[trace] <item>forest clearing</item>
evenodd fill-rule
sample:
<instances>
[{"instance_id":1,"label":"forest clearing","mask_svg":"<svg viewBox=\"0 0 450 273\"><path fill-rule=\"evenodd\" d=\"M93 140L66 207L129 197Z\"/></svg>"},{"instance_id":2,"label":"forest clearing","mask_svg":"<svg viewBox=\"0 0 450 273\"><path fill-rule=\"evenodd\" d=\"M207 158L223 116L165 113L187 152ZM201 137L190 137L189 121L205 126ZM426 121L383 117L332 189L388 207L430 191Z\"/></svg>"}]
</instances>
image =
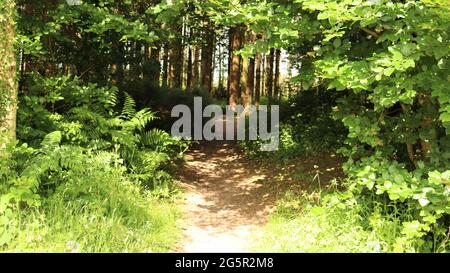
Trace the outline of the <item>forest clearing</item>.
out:
<instances>
[{"instance_id":1,"label":"forest clearing","mask_svg":"<svg viewBox=\"0 0 450 273\"><path fill-rule=\"evenodd\" d=\"M0 252L115 253L341 253L448 253L450 245L450 0L174 0L0 0Z\"/></svg>"}]
</instances>

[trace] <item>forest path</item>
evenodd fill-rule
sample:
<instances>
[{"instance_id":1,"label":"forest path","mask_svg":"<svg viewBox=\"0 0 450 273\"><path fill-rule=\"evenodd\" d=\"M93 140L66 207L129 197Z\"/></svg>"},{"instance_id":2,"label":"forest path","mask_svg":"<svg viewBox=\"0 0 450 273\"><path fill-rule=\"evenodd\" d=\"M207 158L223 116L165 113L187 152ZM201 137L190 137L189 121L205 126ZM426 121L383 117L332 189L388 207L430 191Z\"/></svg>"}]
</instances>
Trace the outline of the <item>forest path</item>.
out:
<instances>
[{"instance_id":1,"label":"forest path","mask_svg":"<svg viewBox=\"0 0 450 273\"><path fill-rule=\"evenodd\" d=\"M269 169L258 166L256 162L247 159L236 142L216 141L214 142L203 142L191 148L185 156L185 163L178 172L182 187L185 191L185 199L183 203L184 216L183 225L184 238L175 251L186 252L249 252L252 240L261 233L264 225L267 221L268 215L273 211L278 194L277 186L267 182L271 174Z\"/></svg>"}]
</instances>

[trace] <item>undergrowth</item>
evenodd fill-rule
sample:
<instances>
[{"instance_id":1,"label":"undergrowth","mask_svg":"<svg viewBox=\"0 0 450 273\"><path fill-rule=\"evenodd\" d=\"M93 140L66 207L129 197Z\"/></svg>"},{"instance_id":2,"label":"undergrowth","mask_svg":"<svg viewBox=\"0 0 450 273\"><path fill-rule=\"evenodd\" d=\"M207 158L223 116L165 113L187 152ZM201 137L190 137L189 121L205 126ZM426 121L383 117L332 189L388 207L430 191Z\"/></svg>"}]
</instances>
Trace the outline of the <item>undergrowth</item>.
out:
<instances>
[{"instance_id":1,"label":"undergrowth","mask_svg":"<svg viewBox=\"0 0 450 273\"><path fill-rule=\"evenodd\" d=\"M374 212L360 204L350 202L345 204L337 205L327 200L318 201L312 197L317 198L318 193L299 195L288 192L284 198L278 203L276 212L270 218L269 222L265 228L263 237L258 239L254 246L254 250L261 251L288 252L338 252L342 253L353 252L368 252L372 253L393 251L392 247L397 237L401 236L401 224L399 219L385 217L378 211ZM371 214L369 218L362 217L367 213Z\"/></svg>"},{"instance_id":2,"label":"undergrowth","mask_svg":"<svg viewBox=\"0 0 450 273\"><path fill-rule=\"evenodd\" d=\"M164 131L152 126L152 122L158 118L157 114L148 108L137 110L134 98L114 87L100 87L94 84L84 84L76 78L64 77L44 78L34 75L28 95L20 98L18 140L0 151L0 251L11 252L158 252L170 250L179 237L180 231L175 223L181 215L176 205L178 190L172 183L172 166L182 155L190 143L172 137Z\"/></svg>"}]
</instances>

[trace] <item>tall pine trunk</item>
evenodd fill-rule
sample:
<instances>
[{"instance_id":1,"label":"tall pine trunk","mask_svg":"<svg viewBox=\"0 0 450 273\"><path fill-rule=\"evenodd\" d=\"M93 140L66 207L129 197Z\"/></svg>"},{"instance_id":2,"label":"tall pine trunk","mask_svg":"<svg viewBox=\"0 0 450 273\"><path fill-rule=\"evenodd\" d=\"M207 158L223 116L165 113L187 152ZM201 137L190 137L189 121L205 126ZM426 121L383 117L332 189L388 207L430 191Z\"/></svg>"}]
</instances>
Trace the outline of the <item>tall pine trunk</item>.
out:
<instances>
[{"instance_id":1,"label":"tall pine trunk","mask_svg":"<svg viewBox=\"0 0 450 273\"><path fill-rule=\"evenodd\" d=\"M187 47L187 53L186 74L186 88L188 88L188 89L192 87L193 75L193 54L192 45L187 43L187 40L185 43ZM189 35L189 37L186 37L186 40L191 39L189 38L193 37L193 29L191 28L189 28L189 32L187 29L186 32L186 36Z\"/></svg>"},{"instance_id":2,"label":"tall pine trunk","mask_svg":"<svg viewBox=\"0 0 450 273\"><path fill-rule=\"evenodd\" d=\"M254 91L255 77L255 60L254 56L250 56L247 61L247 62L244 67L246 80L244 87L243 105L245 107L249 106L252 102L252 96ZM253 44L255 41L255 37L253 32L249 31L248 33L247 31L247 37L246 42L249 44Z\"/></svg>"},{"instance_id":3,"label":"tall pine trunk","mask_svg":"<svg viewBox=\"0 0 450 273\"><path fill-rule=\"evenodd\" d=\"M261 87L261 73L262 57L261 53L257 53L256 56L255 66L256 66L255 86L255 96L254 94L255 105L258 106L260 105Z\"/></svg>"},{"instance_id":4,"label":"tall pine trunk","mask_svg":"<svg viewBox=\"0 0 450 273\"><path fill-rule=\"evenodd\" d=\"M242 103L244 107L250 105L251 99L251 92L248 88L249 78L249 58L242 58L242 66L241 81L243 89L241 95Z\"/></svg>"},{"instance_id":5,"label":"tall pine trunk","mask_svg":"<svg viewBox=\"0 0 450 273\"><path fill-rule=\"evenodd\" d=\"M232 32L231 34L232 29L230 27L228 30L228 45L227 49L228 53L227 66L227 88L226 90L227 94L226 94L229 99L230 95L230 84L231 72L232 54Z\"/></svg>"},{"instance_id":6,"label":"tall pine trunk","mask_svg":"<svg viewBox=\"0 0 450 273\"><path fill-rule=\"evenodd\" d=\"M230 28L230 42L231 46L230 50L231 60L229 80L230 80L229 99L229 105L232 107L236 106L239 102L240 92L240 64L241 56L234 53L241 48L242 40L242 31L240 26Z\"/></svg>"},{"instance_id":7,"label":"tall pine trunk","mask_svg":"<svg viewBox=\"0 0 450 273\"><path fill-rule=\"evenodd\" d=\"M193 68L192 61L192 49L190 45L188 48L187 69L186 74L186 86L187 88L191 88L192 84L192 72Z\"/></svg>"},{"instance_id":8,"label":"tall pine trunk","mask_svg":"<svg viewBox=\"0 0 450 273\"><path fill-rule=\"evenodd\" d=\"M169 86L169 49L169 45L166 43L164 46L163 64L162 73L162 86Z\"/></svg>"},{"instance_id":9,"label":"tall pine trunk","mask_svg":"<svg viewBox=\"0 0 450 273\"><path fill-rule=\"evenodd\" d=\"M281 99L280 79L280 66L281 50L277 49L275 55L275 64L274 83L274 92L275 100L277 100Z\"/></svg>"},{"instance_id":10,"label":"tall pine trunk","mask_svg":"<svg viewBox=\"0 0 450 273\"><path fill-rule=\"evenodd\" d=\"M194 51L193 70L192 76L193 76L192 82L194 87L199 87L200 81L199 69L200 59L200 52L201 50L199 46L197 45L195 45Z\"/></svg>"},{"instance_id":11,"label":"tall pine trunk","mask_svg":"<svg viewBox=\"0 0 450 273\"><path fill-rule=\"evenodd\" d=\"M201 64L201 69L202 87L209 92L212 92L212 73L214 45L214 34L208 27L205 32L206 42L203 47L202 49Z\"/></svg>"},{"instance_id":12,"label":"tall pine trunk","mask_svg":"<svg viewBox=\"0 0 450 273\"><path fill-rule=\"evenodd\" d=\"M182 88L183 70L183 51L182 36L183 24L178 24L174 26L174 30L177 34L177 35L172 42L170 50L169 59L169 78L170 86L176 88Z\"/></svg>"},{"instance_id":13,"label":"tall pine trunk","mask_svg":"<svg viewBox=\"0 0 450 273\"><path fill-rule=\"evenodd\" d=\"M222 50L220 45L218 48L218 53L219 55L218 60L219 58L218 69L218 88L219 92L221 92L223 88L223 67ZM222 95L221 93L220 95Z\"/></svg>"},{"instance_id":14,"label":"tall pine trunk","mask_svg":"<svg viewBox=\"0 0 450 273\"><path fill-rule=\"evenodd\" d=\"M160 60L161 50L160 46L156 46L156 47L151 49L151 55L152 65L153 63L156 67L156 70L153 76L153 82L157 85L155 86L160 86L161 70L161 65Z\"/></svg>"},{"instance_id":15,"label":"tall pine trunk","mask_svg":"<svg viewBox=\"0 0 450 273\"><path fill-rule=\"evenodd\" d=\"M261 76L261 88L260 93L261 91L261 96L266 96L266 72L265 74L266 68L266 54L262 54L261 58L262 58Z\"/></svg>"},{"instance_id":16,"label":"tall pine trunk","mask_svg":"<svg viewBox=\"0 0 450 273\"><path fill-rule=\"evenodd\" d=\"M271 104L273 95L273 84L274 58L274 53L275 53L273 48L271 48L270 51L269 55L266 58L266 92L268 99L268 103Z\"/></svg>"}]
</instances>

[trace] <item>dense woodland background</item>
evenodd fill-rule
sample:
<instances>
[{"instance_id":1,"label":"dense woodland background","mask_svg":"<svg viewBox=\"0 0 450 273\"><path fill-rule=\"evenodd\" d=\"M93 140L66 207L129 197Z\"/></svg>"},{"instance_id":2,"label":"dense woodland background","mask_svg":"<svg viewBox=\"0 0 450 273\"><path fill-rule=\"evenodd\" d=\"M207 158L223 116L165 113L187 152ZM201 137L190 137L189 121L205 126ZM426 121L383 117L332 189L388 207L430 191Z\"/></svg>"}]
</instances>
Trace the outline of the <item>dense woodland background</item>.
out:
<instances>
[{"instance_id":1,"label":"dense woodland background","mask_svg":"<svg viewBox=\"0 0 450 273\"><path fill-rule=\"evenodd\" d=\"M2 136L0 151L0 246L3 251L168 251L178 239L176 221L182 213L176 208L177 189L172 182L172 172L191 142L172 138L167 132L171 125L170 110L176 103L192 104L192 96L203 96L204 103L281 105L281 147L269 157L281 161L326 151L338 151L348 160L343 166L346 176L337 186L320 192L320 201L293 197L303 209L289 211L289 217L299 219L293 228L299 230L318 225L313 242L303 245L301 238L291 238L291 246L279 249L268 247L268 251L358 251L441 252L449 250L450 195L450 53L450 2L446 0L256 0L174 1L56 0L28 1L0 0L0 109ZM269 158L258 150L259 142L240 142L249 157Z\"/></svg>"}]
</instances>

